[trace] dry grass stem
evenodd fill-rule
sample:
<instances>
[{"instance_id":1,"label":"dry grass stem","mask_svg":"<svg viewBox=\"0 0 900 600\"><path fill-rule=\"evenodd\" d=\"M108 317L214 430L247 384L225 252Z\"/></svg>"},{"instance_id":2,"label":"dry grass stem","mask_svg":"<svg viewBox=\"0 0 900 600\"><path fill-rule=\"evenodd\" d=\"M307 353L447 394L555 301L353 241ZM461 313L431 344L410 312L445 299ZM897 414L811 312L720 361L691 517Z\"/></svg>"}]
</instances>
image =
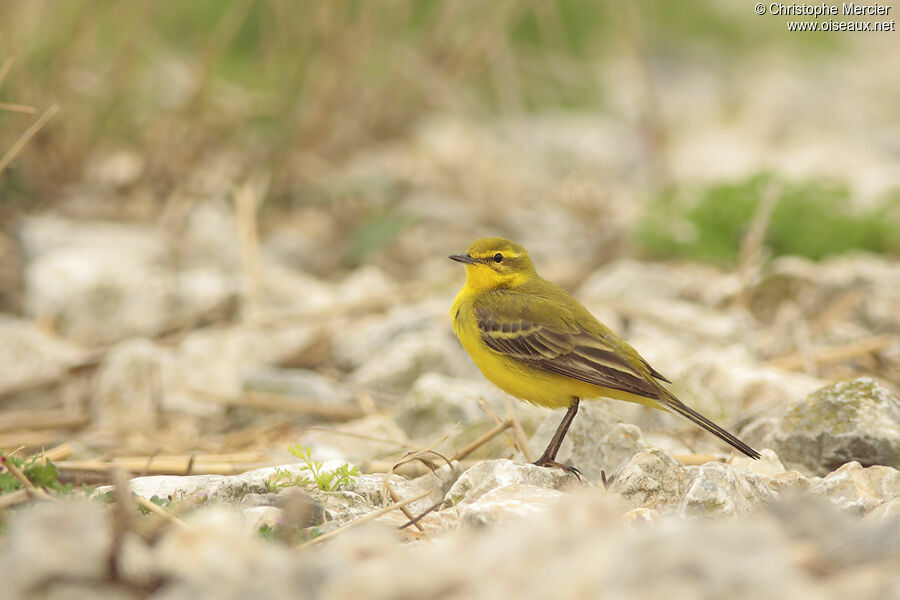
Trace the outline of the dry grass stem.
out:
<instances>
[{"instance_id":1,"label":"dry grass stem","mask_svg":"<svg viewBox=\"0 0 900 600\"><path fill-rule=\"evenodd\" d=\"M451 461L461 460L483 445L491 440L495 437L513 426L509 419L498 424L492 429L457 452L451 459Z\"/></svg>"},{"instance_id":2,"label":"dry grass stem","mask_svg":"<svg viewBox=\"0 0 900 600\"><path fill-rule=\"evenodd\" d=\"M479 397L477 400L478 405L486 414L498 424L503 422L503 420L486 402L483 398Z\"/></svg>"},{"instance_id":3,"label":"dry grass stem","mask_svg":"<svg viewBox=\"0 0 900 600\"><path fill-rule=\"evenodd\" d=\"M85 426L90 423L90 417L83 414L74 414L69 411L51 410L33 410L31 411L24 411L8 412L0 416L0 432L4 432L16 430L38 430L60 428L75 429Z\"/></svg>"},{"instance_id":4,"label":"dry grass stem","mask_svg":"<svg viewBox=\"0 0 900 600\"><path fill-rule=\"evenodd\" d=\"M376 519L390 512L422 499L431 494L436 488L433 487L415 496L392 504L388 506L370 513L347 523L339 528L325 534L301 545L297 549L304 549L322 542L335 536L348 529Z\"/></svg>"},{"instance_id":5,"label":"dry grass stem","mask_svg":"<svg viewBox=\"0 0 900 600\"><path fill-rule=\"evenodd\" d=\"M724 460L722 456L714 454L700 454L692 453L690 454L678 453L671 456L686 466L699 466L711 462L721 462Z\"/></svg>"},{"instance_id":6,"label":"dry grass stem","mask_svg":"<svg viewBox=\"0 0 900 600\"><path fill-rule=\"evenodd\" d=\"M330 406L311 399L265 392L249 392L236 396L221 394L195 388L189 390L202 399L229 405L314 415L326 419L336 421L350 420L365 416L362 410L354 406Z\"/></svg>"},{"instance_id":7,"label":"dry grass stem","mask_svg":"<svg viewBox=\"0 0 900 600\"><path fill-rule=\"evenodd\" d=\"M375 442L396 446L402 449L411 449L421 451L426 451L431 449L419 446L408 441L397 440L353 432L337 430L325 427L318 427L314 426L308 428L307 431L316 431Z\"/></svg>"},{"instance_id":8,"label":"dry grass stem","mask_svg":"<svg viewBox=\"0 0 900 600\"><path fill-rule=\"evenodd\" d=\"M417 461L433 473L437 468L432 461L424 457L428 455L433 455L444 461L448 466L452 466L452 459L449 459L434 449L439 446L449 439L450 433L443 435L443 436L426 447L421 447L411 452L409 452L393 463L388 470L390 472L396 472L399 467L408 465Z\"/></svg>"},{"instance_id":9,"label":"dry grass stem","mask_svg":"<svg viewBox=\"0 0 900 600\"><path fill-rule=\"evenodd\" d=\"M171 512L147 499L141 496L134 496L134 499L138 504L152 513L158 515L168 522L180 528L186 528L188 527L186 523Z\"/></svg>"},{"instance_id":10,"label":"dry grass stem","mask_svg":"<svg viewBox=\"0 0 900 600\"><path fill-rule=\"evenodd\" d=\"M409 477L414 477L434 472L434 469L421 462L411 462L408 460L400 464L382 460L362 461L359 468L364 472L369 473L382 473L391 472L403 475ZM476 464L480 460L466 460L456 461L459 468L464 470Z\"/></svg>"},{"instance_id":11,"label":"dry grass stem","mask_svg":"<svg viewBox=\"0 0 900 600\"><path fill-rule=\"evenodd\" d=\"M436 510L442 506L444 502L443 498L429 507L424 511L404 524L398 527L401 531L412 525L416 525L425 517L432 512Z\"/></svg>"},{"instance_id":12,"label":"dry grass stem","mask_svg":"<svg viewBox=\"0 0 900 600\"><path fill-rule=\"evenodd\" d=\"M780 187L775 183L770 183L765 189L760 201L757 205L748 230L741 240L738 272L741 285L739 297L742 306L749 310L750 304L750 290L757 276L764 257L764 246L765 236L780 195Z\"/></svg>"},{"instance_id":13,"label":"dry grass stem","mask_svg":"<svg viewBox=\"0 0 900 600\"><path fill-rule=\"evenodd\" d=\"M0 173L2 173L13 159L17 156L28 142L59 110L59 106L54 104L17 139L12 146L0 160Z\"/></svg>"},{"instance_id":14,"label":"dry grass stem","mask_svg":"<svg viewBox=\"0 0 900 600\"><path fill-rule=\"evenodd\" d=\"M60 471L88 472L107 472L112 465L135 472L156 475L162 474L185 475L234 475L258 468L273 466L278 462L262 453L237 453L235 454L209 455L158 455L147 457L120 457L107 461L94 459L75 461L60 461L55 464Z\"/></svg>"},{"instance_id":15,"label":"dry grass stem","mask_svg":"<svg viewBox=\"0 0 900 600\"><path fill-rule=\"evenodd\" d=\"M261 276L259 268L259 238L257 218L257 212L258 202L256 193L250 183L244 183L237 188L234 193L234 201L240 251L243 286L242 316L245 323L256 323L262 312L260 302Z\"/></svg>"},{"instance_id":16,"label":"dry grass stem","mask_svg":"<svg viewBox=\"0 0 900 600\"><path fill-rule=\"evenodd\" d=\"M810 336L815 336L823 332L833 323L837 321L860 304L865 299L865 295L859 290L849 290L837 296L828 306L826 306L812 322L809 328Z\"/></svg>"},{"instance_id":17,"label":"dry grass stem","mask_svg":"<svg viewBox=\"0 0 900 600\"><path fill-rule=\"evenodd\" d=\"M862 356L880 351L897 342L897 337L888 334L850 343L813 350L809 354L809 359L820 365ZM788 370L803 369L805 357L801 354L795 353L790 355L773 359L768 362L768 365Z\"/></svg>"},{"instance_id":18,"label":"dry grass stem","mask_svg":"<svg viewBox=\"0 0 900 600\"><path fill-rule=\"evenodd\" d=\"M2 466L6 468L12 476L22 484L25 491L29 498L34 499L55 501L56 499L44 490L35 486L11 460L3 460Z\"/></svg>"},{"instance_id":19,"label":"dry grass stem","mask_svg":"<svg viewBox=\"0 0 900 600\"><path fill-rule=\"evenodd\" d=\"M522 453L528 463L534 463L535 458L531 452L526 435L521 425L516 416L512 402L508 396L503 395L503 400L508 420L511 421L514 434L514 440L518 448Z\"/></svg>"},{"instance_id":20,"label":"dry grass stem","mask_svg":"<svg viewBox=\"0 0 900 600\"><path fill-rule=\"evenodd\" d=\"M387 477L383 477L383 482L391 500L396 503L401 501L401 499L390 483ZM412 521L415 518L405 505L399 508L406 517ZM415 523L416 527L419 531L424 531L424 528L419 523Z\"/></svg>"},{"instance_id":21,"label":"dry grass stem","mask_svg":"<svg viewBox=\"0 0 900 600\"><path fill-rule=\"evenodd\" d=\"M1 86L10 70L12 66L15 61L15 57L8 57L3 63L0 67L0 84Z\"/></svg>"},{"instance_id":22,"label":"dry grass stem","mask_svg":"<svg viewBox=\"0 0 900 600\"><path fill-rule=\"evenodd\" d=\"M18 447L37 448L58 443L64 434L61 430L53 429L52 430L34 431L18 431L0 435L0 448Z\"/></svg>"},{"instance_id":23,"label":"dry grass stem","mask_svg":"<svg viewBox=\"0 0 900 600\"><path fill-rule=\"evenodd\" d=\"M4 510L9 507L27 502L32 499L29 491L25 489L18 490L0 495L0 510Z\"/></svg>"},{"instance_id":24,"label":"dry grass stem","mask_svg":"<svg viewBox=\"0 0 900 600\"><path fill-rule=\"evenodd\" d=\"M31 114L35 114L38 110L34 107L26 105L9 103L4 103L0 102L0 110L3 110L11 112L17 112Z\"/></svg>"},{"instance_id":25,"label":"dry grass stem","mask_svg":"<svg viewBox=\"0 0 900 600\"><path fill-rule=\"evenodd\" d=\"M71 447L67 442L47 450L43 450L33 457L42 462L66 460L72 453Z\"/></svg>"}]
</instances>

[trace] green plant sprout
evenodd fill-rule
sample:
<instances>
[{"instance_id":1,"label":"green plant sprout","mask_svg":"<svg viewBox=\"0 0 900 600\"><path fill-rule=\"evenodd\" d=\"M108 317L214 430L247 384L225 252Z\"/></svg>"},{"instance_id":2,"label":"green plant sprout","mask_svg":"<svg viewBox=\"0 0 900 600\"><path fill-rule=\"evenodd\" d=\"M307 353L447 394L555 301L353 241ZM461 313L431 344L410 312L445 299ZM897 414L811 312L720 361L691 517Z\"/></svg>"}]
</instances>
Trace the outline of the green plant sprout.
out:
<instances>
[{"instance_id":1,"label":"green plant sprout","mask_svg":"<svg viewBox=\"0 0 900 600\"><path fill-rule=\"evenodd\" d=\"M56 466L50 460L42 461L39 456L25 459L5 455L4 459L11 462L20 469L25 476L37 487L45 488L61 494L66 494L72 492L72 483L63 484L59 480L60 474ZM15 491L22 488L22 484L5 469L0 469L0 494Z\"/></svg>"},{"instance_id":2,"label":"green plant sprout","mask_svg":"<svg viewBox=\"0 0 900 600\"><path fill-rule=\"evenodd\" d=\"M293 474L282 469L277 469L266 483L268 490L275 491L288 487L310 485L315 484L321 491L335 491L350 484L353 478L360 476L359 467L343 464L333 470L326 470L322 462L314 459L311 454L311 448L305 448L301 445L288 446L288 452L302 461L299 474Z\"/></svg>"}]
</instances>

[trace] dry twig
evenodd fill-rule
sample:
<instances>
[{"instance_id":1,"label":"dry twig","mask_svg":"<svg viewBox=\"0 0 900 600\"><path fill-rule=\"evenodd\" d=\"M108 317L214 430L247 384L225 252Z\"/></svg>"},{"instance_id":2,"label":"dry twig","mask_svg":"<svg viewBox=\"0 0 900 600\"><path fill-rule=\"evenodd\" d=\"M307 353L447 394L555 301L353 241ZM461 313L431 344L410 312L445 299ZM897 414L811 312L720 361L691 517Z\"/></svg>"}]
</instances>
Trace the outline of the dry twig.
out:
<instances>
[{"instance_id":1,"label":"dry twig","mask_svg":"<svg viewBox=\"0 0 900 600\"><path fill-rule=\"evenodd\" d=\"M383 476L383 482L388 493L392 501L396 503L401 501L401 499L390 483L387 477ZM406 517L412 521L415 518L405 505L400 507L400 509ZM424 531L424 529L419 523L414 523L419 531Z\"/></svg>"},{"instance_id":2,"label":"dry twig","mask_svg":"<svg viewBox=\"0 0 900 600\"><path fill-rule=\"evenodd\" d=\"M144 508L153 513L161 517L168 522L180 528L186 528L188 527L186 523L171 512L147 499L141 496L134 496L135 501Z\"/></svg>"},{"instance_id":3,"label":"dry twig","mask_svg":"<svg viewBox=\"0 0 900 600\"><path fill-rule=\"evenodd\" d=\"M897 338L892 335L884 335L846 344L816 349L809 352L808 359L817 364L826 364L878 352L897 342ZM777 358L768 361L769 365L788 370L796 370L804 367L805 356L801 353L795 353L790 355Z\"/></svg>"},{"instance_id":4,"label":"dry twig","mask_svg":"<svg viewBox=\"0 0 900 600\"><path fill-rule=\"evenodd\" d=\"M397 502L347 523L341 527L309 541L298 547L298 549L304 549L311 546L331 538L348 529L376 519L390 512L422 499L426 497L433 492L436 488L431 488L426 491L416 496Z\"/></svg>"},{"instance_id":5,"label":"dry twig","mask_svg":"<svg viewBox=\"0 0 900 600\"><path fill-rule=\"evenodd\" d=\"M504 431L512 427L512 423L510 420L506 420L500 423L480 437L458 451L451 459L451 461L461 460L483 445Z\"/></svg>"},{"instance_id":6,"label":"dry twig","mask_svg":"<svg viewBox=\"0 0 900 600\"><path fill-rule=\"evenodd\" d=\"M8 165L21 151L30 139L59 111L59 106L54 104L34 123L23 133L3 156L0 160L0 173L2 173Z\"/></svg>"},{"instance_id":7,"label":"dry twig","mask_svg":"<svg viewBox=\"0 0 900 600\"><path fill-rule=\"evenodd\" d=\"M12 460L8 460L5 455L0 462L8 470L12 476L20 482L29 498L34 499L55 501L56 499L44 490L34 485L14 463Z\"/></svg>"},{"instance_id":8,"label":"dry twig","mask_svg":"<svg viewBox=\"0 0 900 600\"><path fill-rule=\"evenodd\" d=\"M520 450L528 463L533 463L535 459L532 454L524 431L516 416L511 400L504 394L503 399L508 420L512 423L514 435L514 440L519 450Z\"/></svg>"}]
</instances>

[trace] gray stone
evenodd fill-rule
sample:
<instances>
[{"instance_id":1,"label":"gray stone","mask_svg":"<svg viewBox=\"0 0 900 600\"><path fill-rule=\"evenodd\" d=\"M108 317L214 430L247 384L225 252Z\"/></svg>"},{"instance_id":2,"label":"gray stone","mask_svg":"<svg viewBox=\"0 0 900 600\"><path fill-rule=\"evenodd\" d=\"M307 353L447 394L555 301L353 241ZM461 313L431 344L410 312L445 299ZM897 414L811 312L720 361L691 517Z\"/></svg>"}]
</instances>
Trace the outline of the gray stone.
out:
<instances>
[{"instance_id":1,"label":"gray stone","mask_svg":"<svg viewBox=\"0 0 900 600\"><path fill-rule=\"evenodd\" d=\"M609 490L619 495L631 505L637 508L651 508L663 513L670 512L677 507L688 486L689 477L685 468L662 450L654 449L634 455L616 476Z\"/></svg>"},{"instance_id":2,"label":"gray stone","mask_svg":"<svg viewBox=\"0 0 900 600\"><path fill-rule=\"evenodd\" d=\"M846 464L812 485L810 492L827 498L833 503L843 509L863 515L870 512L882 504L900 497L900 471L891 467L881 466L862 467L859 463L854 461Z\"/></svg>"},{"instance_id":3,"label":"gray stone","mask_svg":"<svg viewBox=\"0 0 900 600\"><path fill-rule=\"evenodd\" d=\"M324 491L317 488L310 488L306 491L322 508L325 523L332 522L343 523L351 521L377 510L380 506L374 506L364 497L356 492L348 491Z\"/></svg>"},{"instance_id":4,"label":"gray stone","mask_svg":"<svg viewBox=\"0 0 900 600\"><path fill-rule=\"evenodd\" d=\"M334 341L333 354L341 366L347 369L356 369L383 351L398 338L410 333L436 332L446 326L447 313L448 307L443 303L430 301L422 304L392 307L386 315L357 322L354 328L347 331L346 335L338 336Z\"/></svg>"},{"instance_id":5,"label":"gray stone","mask_svg":"<svg viewBox=\"0 0 900 600\"><path fill-rule=\"evenodd\" d=\"M129 484L132 493L148 499L156 496L160 498L204 504L211 500L235 503L241 503L248 495L252 498L246 501L251 506L263 504L257 502L263 494L268 499L273 475L279 470L294 475L305 475L297 463L258 469L234 476L212 475L192 475L184 476L162 475L131 478ZM112 486L102 486L95 489L94 496L111 491Z\"/></svg>"},{"instance_id":6,"label":"gray stone","mask_svg":"<svg viewBox=\"0 0 900 600\"><path fill-rule=\"evenodd\" d=\"M110 343L134 336L156 334L171 322L177 295L175 279L169 270L169 242L163 230L145 225L66 221L51 217L31 217L22 222L21 237L25 260L25 312L30 317L53 322L65 336L89 344Z\"/></svg>"},{"instance_id":7,"label":"gray stone","mask_svg":"<svg viewBox=\"0 0 900 600\"><path fill-rule=\"evenodd\" d=\"M56 381L66 373L69 369L85 362L89 357L88 353L77 346L57 337L52 336L41 330L32 322L0 315L0 364L4 365L0 373L0 396L19 390L30 388Z\"/></svg>"},{"instance_id":8,"label":"gray stone","mask_svg":"<svg viewBox=\"0 0 900 600\"><path fill-rule=\"evenodd\" d=\"M106 510L98 504L83 502L56 502L40 504L17 514L10 522L0 546L0 577L3 581L5 598L28 597L34 589L41 585L52 585L54 580L77 579L100 582L105 579L108 572L108 563L112 547L112 529Z\"/></svg>"},{"instance_id":9,"label":"gray stone","mask_svg":"<svg viewBox=\"0 0 900 600\"><path fill-rule=\"evenodd\" d=\"M806 477L798 471L788 471L773 475L766 480L766 484L775 492L779 494L804 492L812 486L812 482Z\"/></svg>"},{"instance_id":10,"label":"gray stone","mask_svg":"<svg viewBox=\"0 0 900 600\"><path fill-rule=\"evenodd\" d=\"M603 471L609 479L621 469L637 453L649 450L640 429L633 425L620 423L608 415L605 403L582 402L575 418L557 455L557 461L578 468L587 480L600 482ZM554 411L545 418L529 442L530 449L535 458L540 456L556 430L563 416L563 411Z\"/></svg>"},{"instance_id":11,"label":"gray stone","mask_svg":"<svg viewBox=\"0 0 900 600\"><path fill-rule=\"evenodd\" d=\"M895 498L880 505L865 516L863 520L876 522L885 521L900 521L900 498Z\"/></svg>"},{"instance_id":12,"label":"gray stone","mask_svg":"<svg viewBox=\"0 0 900 600\"><path fill-rule=\"evenodd\" d=\"M331 577L322 585L323 596L331 598L369 597L379 599L432 597L437 593L460 598L674 598L742 598L771 597L797 599L821 596L819 584L792 561L792 542L771 520L727 519L692 521L664 517L648 524L628 525L623 521L621 508L606 494L594 491L550 500L551 505L522 519L493 523L475 535L446 536L440 544L421 545L408 549L377 541L353 554L341 554L341 564L355 564L351 576ZM393 578L382 575L401 565L404 577ZM361 555L375 557L365 562L351 562L349 557ZM502 494L502 487L483 495ZM378 587L369 583L381 574ZM876 577L885 578L883 570Z\"/></svg>"},{"instance_id":13,"label":"gray stone","mask_svg":"<svg viewBox=\"0 0 900 600\"><path fill-rule=\"evenodd\" d=\"M447 493L444 506L455 506L459 504L470 504L493 489L513 484L521 484L548 489L558 490L565 486L578 483L577 477L560 469L539 467L531 464L518 464L506 459L480 461L472 466L461 475Z\"/></svg>"},{"instance_id":14,"label":"gray stone","mask_svg":"<svg viewBox=\"0 0 900 600\"><path fill-rule=\"evenodd\" d=\"M272 506L258 506L242 509L241 514L244 520L244 524L248 531L253 532L257 532L260 528L265 527L273 528L282 523L284 519L284 514L282 509Z\"/></svg>"},{"instance_id":15,"label":"gray stone","mask_svg":"<svg viewBox=\"0 0 900 600\"><path fill-rule=\"evenodd\" d=\"M185 371L186 386L207 392L233 398L241 393L243 373L262 366L279 364L298 355L315 343L317 335L315 326L307 323L285 324L274 327L244 325L196 330L185 336L178 349L178 358Z\"/></svg>"},{"instance_id":16,"label":"gray stone","mask_svg":"<svg viewBox=\"0 0 900 600\"><path fill-rule=\"evenodd\" d=\"M138 338L122 342L111 348L100 365L94 377L94 393L91 398L91 409L97 423L107 428L118 430L155 430L163 413L163 397L178 387L181 372L174 353L156 345L150 340Z\"/></svg>"},{"instance_id":17,"label":"gray stone","mask_svg":"<svg viewBox=\"0 0 900 600\"><path fill-rule=\"evenodd\" d=\"M439 434L456 424L467 425L484 420L486 415L477 402L480 397L498 413L505 414L500 390L485 380L470 380L458 379L437 373L426 373L417 379L410 391L394 411L394 419L411 439L425 439Z\"/></svg>"},{"instance_id":18,"label":"gray stone","mask_svg":"<svg viewBox=\"0 0 900 600\"><path fill-rule=\"evenodd\" d=\"M818 390L789 408L779 420L777 427L770 437L771 446L788 466L810 474L823 475L850 461L857 461L864 466L881 465L900 467L900 401L872 378L864 377L859 379L837 383Z\"/></svg>"},{"instance_id":19,"label":"gray stone","mask_svg":"<svg viewBox=\"0 0 900 600\"><path fill-rule=\"evenodd\" d=\"M488 526L514 519L521 519L532 516L556 504L563 495L560 491L523 483L511 483L488 491L471 502L461 504L459 510L460 526L478 528Z\"/></svg>"},{"instance_id":20,"label":"gray stone","mask_svg":"<svg viewBox=\"0 0 900 600\"><path fill-rule=\"evenodd\" d=\"M274 493L249 493L240 499L239 505L243 507L249 508L265 506L278 506L283 496L282 494Z\"/></svg>"},{"instance_id":21,"label":"gray stone","mask_svg":"<svg viewBox=\"0 0 900 600\"><path fill-rule=\"evenodd\" d=\"M263 366L246 369L243 373L242 380L242 387L246 390L259 391L276 394L299 397L303 399L316 401L325 404L352 404L354 395L335 381L310 370L278 368L269 366Z\"/></svg>"},{"instance_id":22,"label":"gray stone","mask_svg":"<svg viewBox=\"0 0 900 600\"><path fill-rule=\"evenodd\" d=\"M469 375L472 369L470 360L464 353L458 341L448 329L444 331L429 330L420 332L402 334L393 339L351 374L352 381L360 386L395 392L405 392L419 376L427 372L436 372L454 376Z\"/></svg>"},{"instance_id":23,"label":"gray stone","mask_svg":"<svg viewBox=\"0 0 900 600\"><path fill-rule=\"evenodd\" d=\"M265 541L257 535L248 532L240 513L219 506L193 513L186 528L173 528L154 548L154 557L158 572L168 583L156 596L168 600L178 600L192 598L219 598L227 600L250 597L282 598L313 595L313 580L304 580L302 570L295 567L291 554L278 545Z\"/></svg>"},{"instance_id":24,"label":"gray stone","mask_svg":"<svg viewBox=\"0 0 900 600\"><path fill-rule=\"evenodd\" d=\"M677 510L678 514L689 517L700 517L718 515L731 515L749 512L774 499L776 494L765 484L764 478L760 475L739 470L722 463L711 462L698 467L688 467L690 481Z\"/></svg>"}]
</instances>

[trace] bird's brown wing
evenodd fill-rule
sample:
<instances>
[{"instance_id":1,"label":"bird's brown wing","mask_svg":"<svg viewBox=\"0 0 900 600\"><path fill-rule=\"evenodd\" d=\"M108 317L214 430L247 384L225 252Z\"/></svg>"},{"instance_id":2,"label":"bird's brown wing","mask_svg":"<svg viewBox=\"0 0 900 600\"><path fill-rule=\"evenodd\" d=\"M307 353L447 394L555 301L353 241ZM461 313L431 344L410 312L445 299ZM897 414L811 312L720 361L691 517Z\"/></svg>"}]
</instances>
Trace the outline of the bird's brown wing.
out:
<instances>
[{"instance_id":1,"label":"bird's brown wing","mask_svg":"<svg viewBox=\"0 0 900 600\"><path fill-rule=\"evenodd\" d=\"M580 328L538 323L523 316L519 318L505 317L486 307L475 307L476 317L482 340L492 350L540 369L569 377L595 385L618 390L653 399L658 399L660 392L640 371L610 345Z\"/></svg>"},{"instance_id":2,"label":"bird's brown wing","mask_svg":"<svg viewBox=\"0 0 900 600\"><path fill-rule=\"evenodd\" d=\"M516 317L500 315L485 306L476 306L475 313L482 340L492 350L540 369L566 376L598 386L622 391L655 400L658 407L681 415L722 439L748 456L759 459L761 454L738 438L680 401L677 397L650 378L669 381L635 353L636 359L641 361L640 367L634 365L609 343L579 327L561 322L549 324L536 322L527 309L519 305Z\"/></svg>"}]
</instances>

